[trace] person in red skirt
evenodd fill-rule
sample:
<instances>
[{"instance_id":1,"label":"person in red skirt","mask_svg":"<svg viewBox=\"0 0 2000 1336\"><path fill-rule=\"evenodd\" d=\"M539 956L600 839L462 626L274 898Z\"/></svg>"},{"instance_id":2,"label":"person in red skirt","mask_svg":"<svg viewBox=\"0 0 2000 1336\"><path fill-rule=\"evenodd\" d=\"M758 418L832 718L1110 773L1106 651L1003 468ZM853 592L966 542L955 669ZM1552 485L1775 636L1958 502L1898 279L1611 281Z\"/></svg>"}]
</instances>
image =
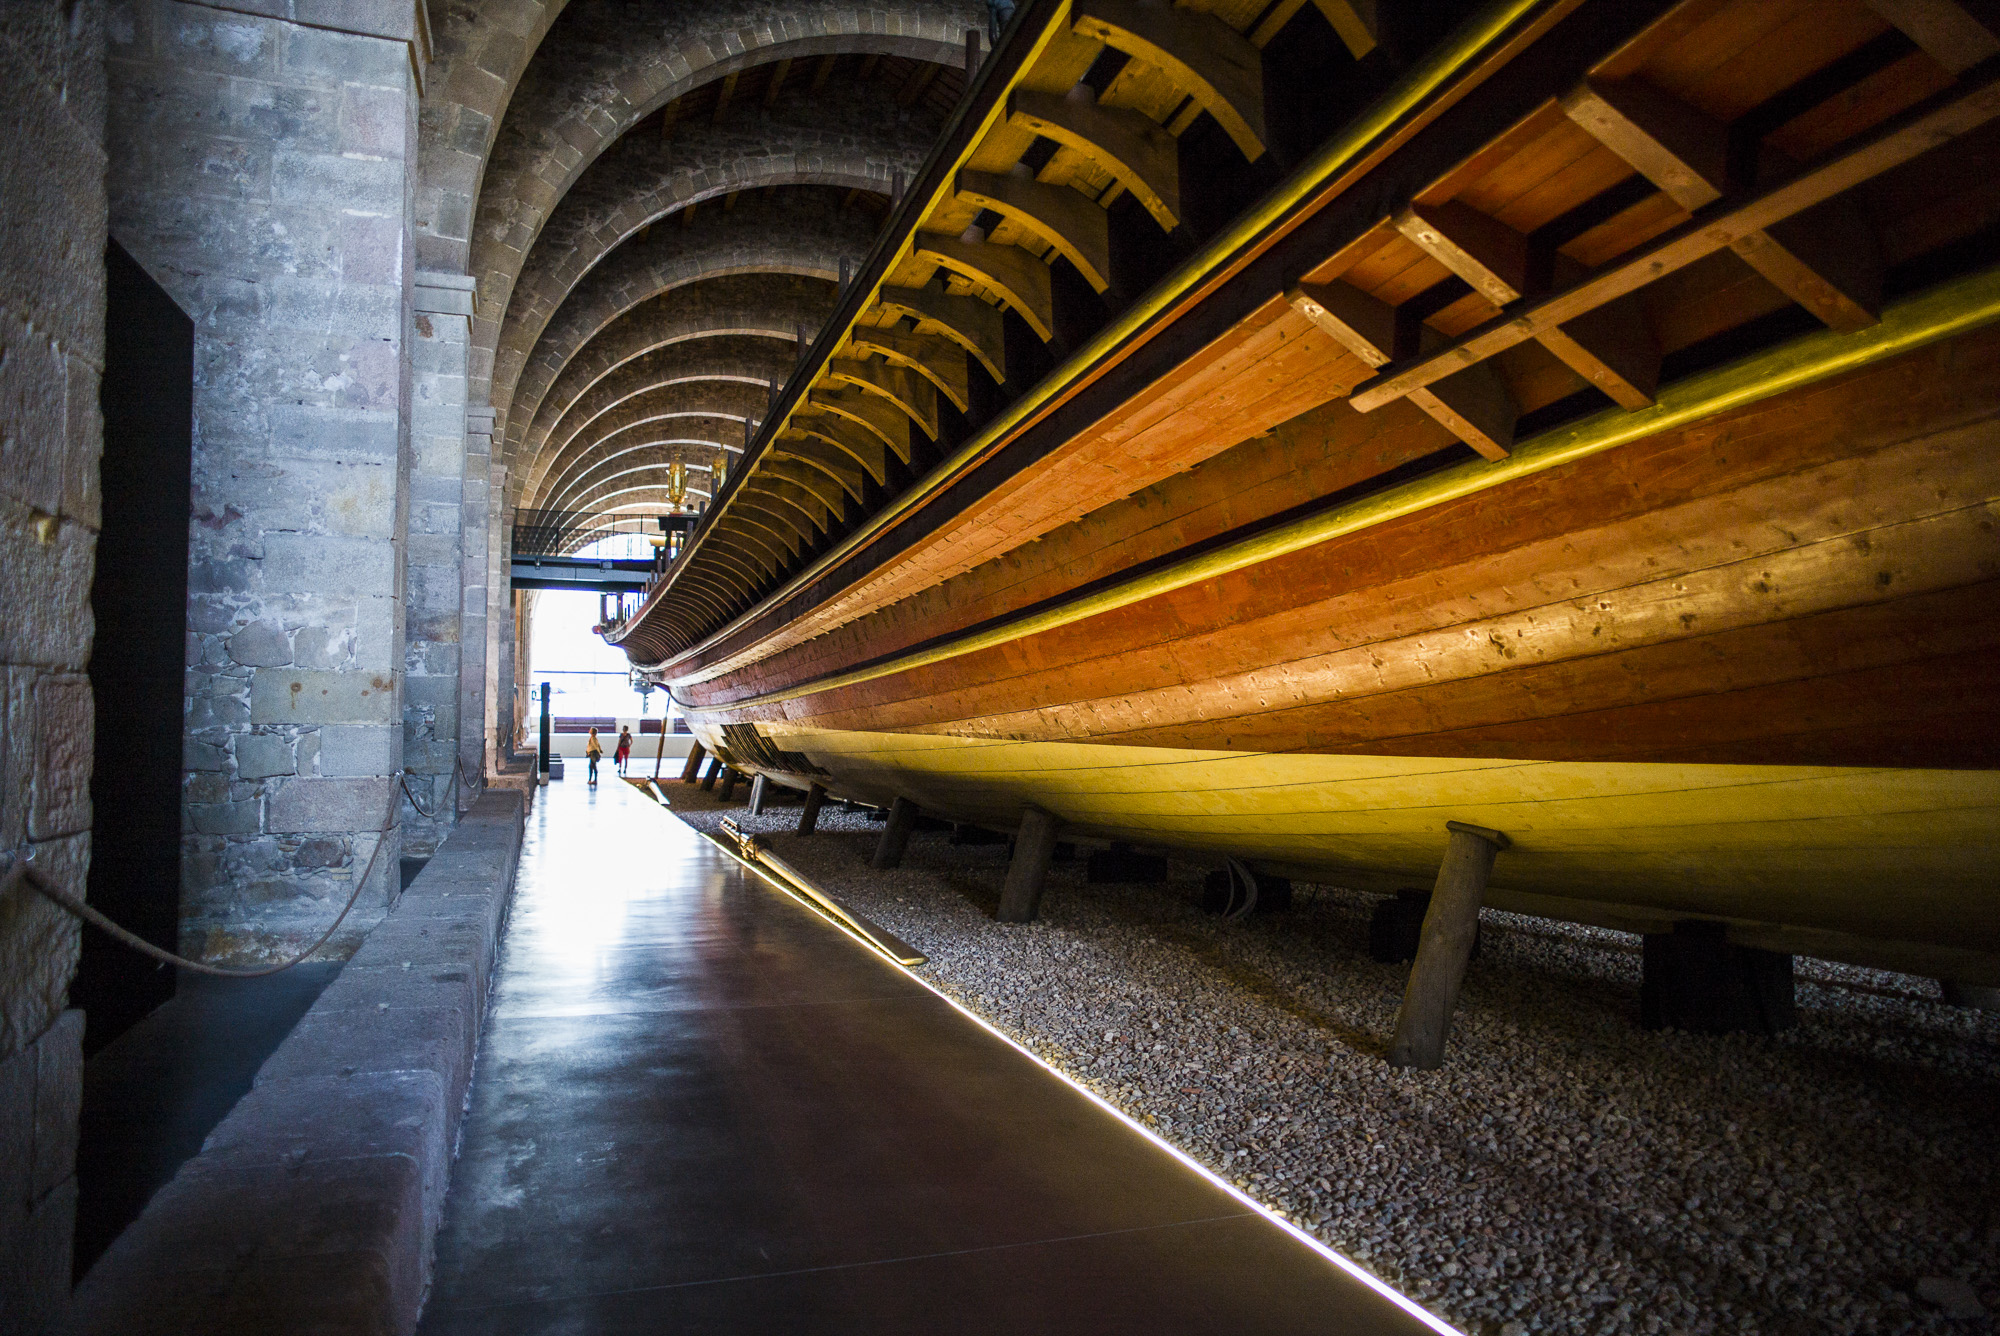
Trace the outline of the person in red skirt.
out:
<instances>
[{"instance_id":1,"label":"person in red skirt","mask_svg":"<svg viewBox=\"0 0 2000 1336\"><path fill-rule=\"evenodd\" d=\"M633 742L629 727L622 727L616 743L614 758L615 767L618 774L625 775Z\"/></svg>"}]
</instances>

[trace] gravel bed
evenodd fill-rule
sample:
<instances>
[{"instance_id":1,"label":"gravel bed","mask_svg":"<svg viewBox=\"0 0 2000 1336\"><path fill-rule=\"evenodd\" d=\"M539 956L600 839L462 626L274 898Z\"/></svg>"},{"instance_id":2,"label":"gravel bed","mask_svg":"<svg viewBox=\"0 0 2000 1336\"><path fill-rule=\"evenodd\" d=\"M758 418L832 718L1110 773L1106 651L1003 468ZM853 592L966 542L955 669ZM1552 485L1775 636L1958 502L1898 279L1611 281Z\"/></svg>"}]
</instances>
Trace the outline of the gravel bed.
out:
<instances>
[{"instance_id":1,"label":"gravel bed","mask_svg":"<svg viewBox=\"0 0 2000 1336\"><path fill-rule=\"evenodd\" d=\"M2000 1016L1944 1005L1931 980L1801 958L1798 1027L1777 1039L1640 1031L1638 938L1487 910L1441 1072L1395 1071L1383 1062L1407 967L1372 963L1365 951L1372 895L1300 885L1293 908L1230 926L1194 907L1203 869L1174 861L1164 886L1087 886L1080 861L1054 865L1038 923L1003 926L994 920L1008 847L950 845L944 833L918 833L900 870L877 872L866 865L882 824L828 804L815 837L798 839L796 798L757 819L690 786L666 784L673 812L702 831L731 814L818 885L930 955L922 976L1209 1167L1462 1329L1485 1336L1561 1333L1992 1333L2000 1285Z\"/></svg>"}]
</instances>

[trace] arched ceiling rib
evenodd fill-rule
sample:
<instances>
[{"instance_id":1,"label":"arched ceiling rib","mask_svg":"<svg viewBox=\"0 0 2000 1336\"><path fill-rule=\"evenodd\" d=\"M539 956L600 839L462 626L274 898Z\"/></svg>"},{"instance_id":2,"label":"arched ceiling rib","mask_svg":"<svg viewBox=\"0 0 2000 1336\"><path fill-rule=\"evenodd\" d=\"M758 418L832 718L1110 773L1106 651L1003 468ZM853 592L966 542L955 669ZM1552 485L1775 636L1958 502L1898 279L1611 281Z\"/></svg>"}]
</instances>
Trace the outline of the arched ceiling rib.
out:
<instances>
[{"instance_id":1,"label":"arched ceiling rib","mask_svg":"<svg viewBox=\"0 0 2000 1336\"><path fill-rule=\"evenodd\" d=\"M819 279L773 275L737 275L688 284L638 304L607 326L570 359L541 400L522 447L514 457L521 462L531 459L556 422L590 389L620 367L653 351L687 342L722 337L756 337L791 341L801 325L815 331L832 307L836 285ZM526 468L510 469L509 494L518 497L526 480Z\"/></svg>"},{"instance_id":2,"label":"arched ceiling rib","mask_svg":"<svg viewBox=\"0 0 2000 1336\"><path fill-rule=\"evenodd\" d=\"M886 90L843 80L810 94L806 80L796 80L796 89L768 109L755 101L733 103L724 119L680 125L669 140L641 125L598 159L557 207L526 260L506 316L495 367L494 394L510 402L521 366L556 310L603 259L657 219L719 197L733 201L738 192L783 185L817 185L889 195L898 174L911 179L938 128L934 118L900 107ZM812 225L800 217L793 235Z\"/></svg>"},{"instance_id":3,"label":"arched ceiling rib","mask_svg":"<svg viewBox=\"0 0 2000 1336\"><path fill-rule=\"evenodd\" d=\"M949 66L961 62L966 31L985 27L984 6L935 0L877 0L865 8L830 0L796 6L781 24L744 2L638 8L605 0L580 0L553 25L515 91L486 169L472 231L471 272L480 285L471 359L475 400L491 392L494 361L517 275L543 226L580 175L618 138L655 110L692 87L762 64L847 52L898 55Z\"/></svg>"},{"instance_id":4,"label":"arched ceiling rib","mask_svg":"<svg viewBox=\"0 0 2000 1336\"><path fill-rule=\"evenodd\" d=\"M529 63L566 0L441 0L428 6L433 42L425 96L420 107L418 141L420 187L417 196L415 254L420 268L464 274L470 261L473 218L484 172L505 111Z\"/></svg>"},{"instance_id":5,"label":"arched ceiling rib","mask_svg":"<svg viewBox=\"0 0 2000 1336\"><path fill-rule=\"evenodd\" d=\"M759 198L745 197L734 210L711 209L695 215L688 227L672 221L621 247L586 276L559 308L509 390L515 411L501 448L507 459L531 460L534 446L528 435L550 386L577 352L624 313L662 293L711 278L760 273L797 275L837 281L841 261L864 253L876 226L871 214L839 207L839 194L819 188L791 187L769 191Z\"/></svg>"}]
</instances>

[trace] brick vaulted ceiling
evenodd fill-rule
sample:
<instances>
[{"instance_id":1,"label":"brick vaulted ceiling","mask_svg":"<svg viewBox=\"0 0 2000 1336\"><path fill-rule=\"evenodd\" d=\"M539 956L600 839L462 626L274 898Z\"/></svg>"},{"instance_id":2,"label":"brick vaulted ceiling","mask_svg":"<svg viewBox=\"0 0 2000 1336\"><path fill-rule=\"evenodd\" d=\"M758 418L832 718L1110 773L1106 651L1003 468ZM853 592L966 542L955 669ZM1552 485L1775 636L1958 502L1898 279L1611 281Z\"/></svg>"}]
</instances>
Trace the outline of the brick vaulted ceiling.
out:
<instances>
[{"instance_id":1,"label":"brick vaulted ceiling","mask_svg":"<svg viewBox=\"0 0 2000 1336\"><path fill-rule=\"evenodd\" d=\"M423 268L470 273L478 283L471 355L471 400L493 405L496 462L505 462L510 506L658 509L672 462L691 464L698 493L791 368L800 334L811 337L832 306L843 261L858 263L880 224L897 181L910 179L963 91L966 32L986 29L985 5L956 0L807 0L775 9L750 0L540 0L457 0L432 7L436 44L421 114L417 253Z\"/></svg>"}]
</instances>

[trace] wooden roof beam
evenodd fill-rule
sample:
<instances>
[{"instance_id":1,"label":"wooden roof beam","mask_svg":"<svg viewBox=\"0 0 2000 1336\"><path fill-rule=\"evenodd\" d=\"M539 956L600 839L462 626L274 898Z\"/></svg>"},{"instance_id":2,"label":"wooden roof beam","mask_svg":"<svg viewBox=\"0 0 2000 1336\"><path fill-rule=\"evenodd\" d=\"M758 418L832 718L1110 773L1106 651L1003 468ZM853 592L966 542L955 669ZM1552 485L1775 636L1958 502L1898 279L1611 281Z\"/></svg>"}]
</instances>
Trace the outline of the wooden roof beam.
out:
<instances>
[{"instance_id":1,"label":"wooden roof beam","mask_svg":"<svg viewBox=\"0 0 2000 1336\"><path fill-rule=\"evenodd\" d=\"M1065 96L1020 89L1010 94L1009 117L1027 129L1074 150L1097 165L1140 201L1162 228L1170 232L1179 225L1178 146L1173 136L1146 116L1130 109L1099 106L1089 85L1079 85Z\"/></svg>"},{"instance_id":2,"label":"wooden roof beam","mask_svg":"<svg viewBox=\"0 0 2000 1336\"><path fill-rule=\"evenodd\" d=\"M1075 0L1072 13L1073 31L1161 69L1218 121L1250 162L1263 156L1267 140L1264 121L1261 54L1251 42L1214 15L1131 0Z\"/></svg>"},{"instance_id":3,"label":"wooden roof beam","mask_svg":"<svg viewBox=\"0 0 2000 1336\"><path fill-rule=\"evenodd\" d=\"M847 384L881 397L906 415L933 440L937 439L938 431L937 393L934 384L904 367L855 358L835 358L828 366L828 377L836 383Z\"/></svg>"},{"instance_id":4,"label":"wooden roof beam","mask_svg":"<svg viewBox=\"0 0 2000 1336\"><path fill-rule=\"evenodd\" d=\"M960 345L967 353L979 359L997 383L1005 383L1004 333L1000 310L971 295L955 295L929 288L883 287L877 294L877 308L899 316L906 316L916 321L919 334L933 329Z\"/></svg>"},{"instance_id":5,"label":"wooden roof beam","mask_svg":"<svg viewBox=\"0 0 2000 1336\"><path fill-rule=\"evenodd\" d=\"M1037 181L1025 167L1016 167L1017 174L1001 175L963 170L955 178L958 197L981 209L989 209L1021 224L1051 243L1100 294L1109 288L1109 222L1105 210L1071 187Z\"/></svg>"},{"instance_id":6,"label":"wooden roof beam","mask_svg":"<svg viewBox=\"0 0 2000 1336\"><path fill-rule=\"evenodd\" d=\"M996 293L1022 317L1044 343L1054 339L1052 284L1046 264L1018 247L936 233L919 232L912 241L914 258L933 263Z\"/></svg>"},{"instance_id":7,"label":"wooden roof beam","mask_svg":"<svg viewBox=\"0 0 2000 1336\"><path fill-rule=\"evenodd\" d=\"M1403 365L1387 367L1381 379L1358 389L1349 402L1364 413L1633 293L1656 280L1829 201L1845 191L2000 116L2000 81L1989 79L1969 88L1952 89L1898 118L1858 144L1727 211L1690 220L1647 247L1599 267L1582 280L1471 331L1447 347Z\"/></svg>"},{"instance_id":8,"label":"wooden roof beam","mask_svg":"<svg viewBox=\"0 0 2000 1336\"><path fill-rule=\"evenodd\" d=\"M850 348L862 355L877 355L894 364L906 367L925 377L962 412L969 411L970 402L967 354L962 348L945 339L924 334L871 326L857 326L850 335Z\"/></svg>"}]
</instances>

